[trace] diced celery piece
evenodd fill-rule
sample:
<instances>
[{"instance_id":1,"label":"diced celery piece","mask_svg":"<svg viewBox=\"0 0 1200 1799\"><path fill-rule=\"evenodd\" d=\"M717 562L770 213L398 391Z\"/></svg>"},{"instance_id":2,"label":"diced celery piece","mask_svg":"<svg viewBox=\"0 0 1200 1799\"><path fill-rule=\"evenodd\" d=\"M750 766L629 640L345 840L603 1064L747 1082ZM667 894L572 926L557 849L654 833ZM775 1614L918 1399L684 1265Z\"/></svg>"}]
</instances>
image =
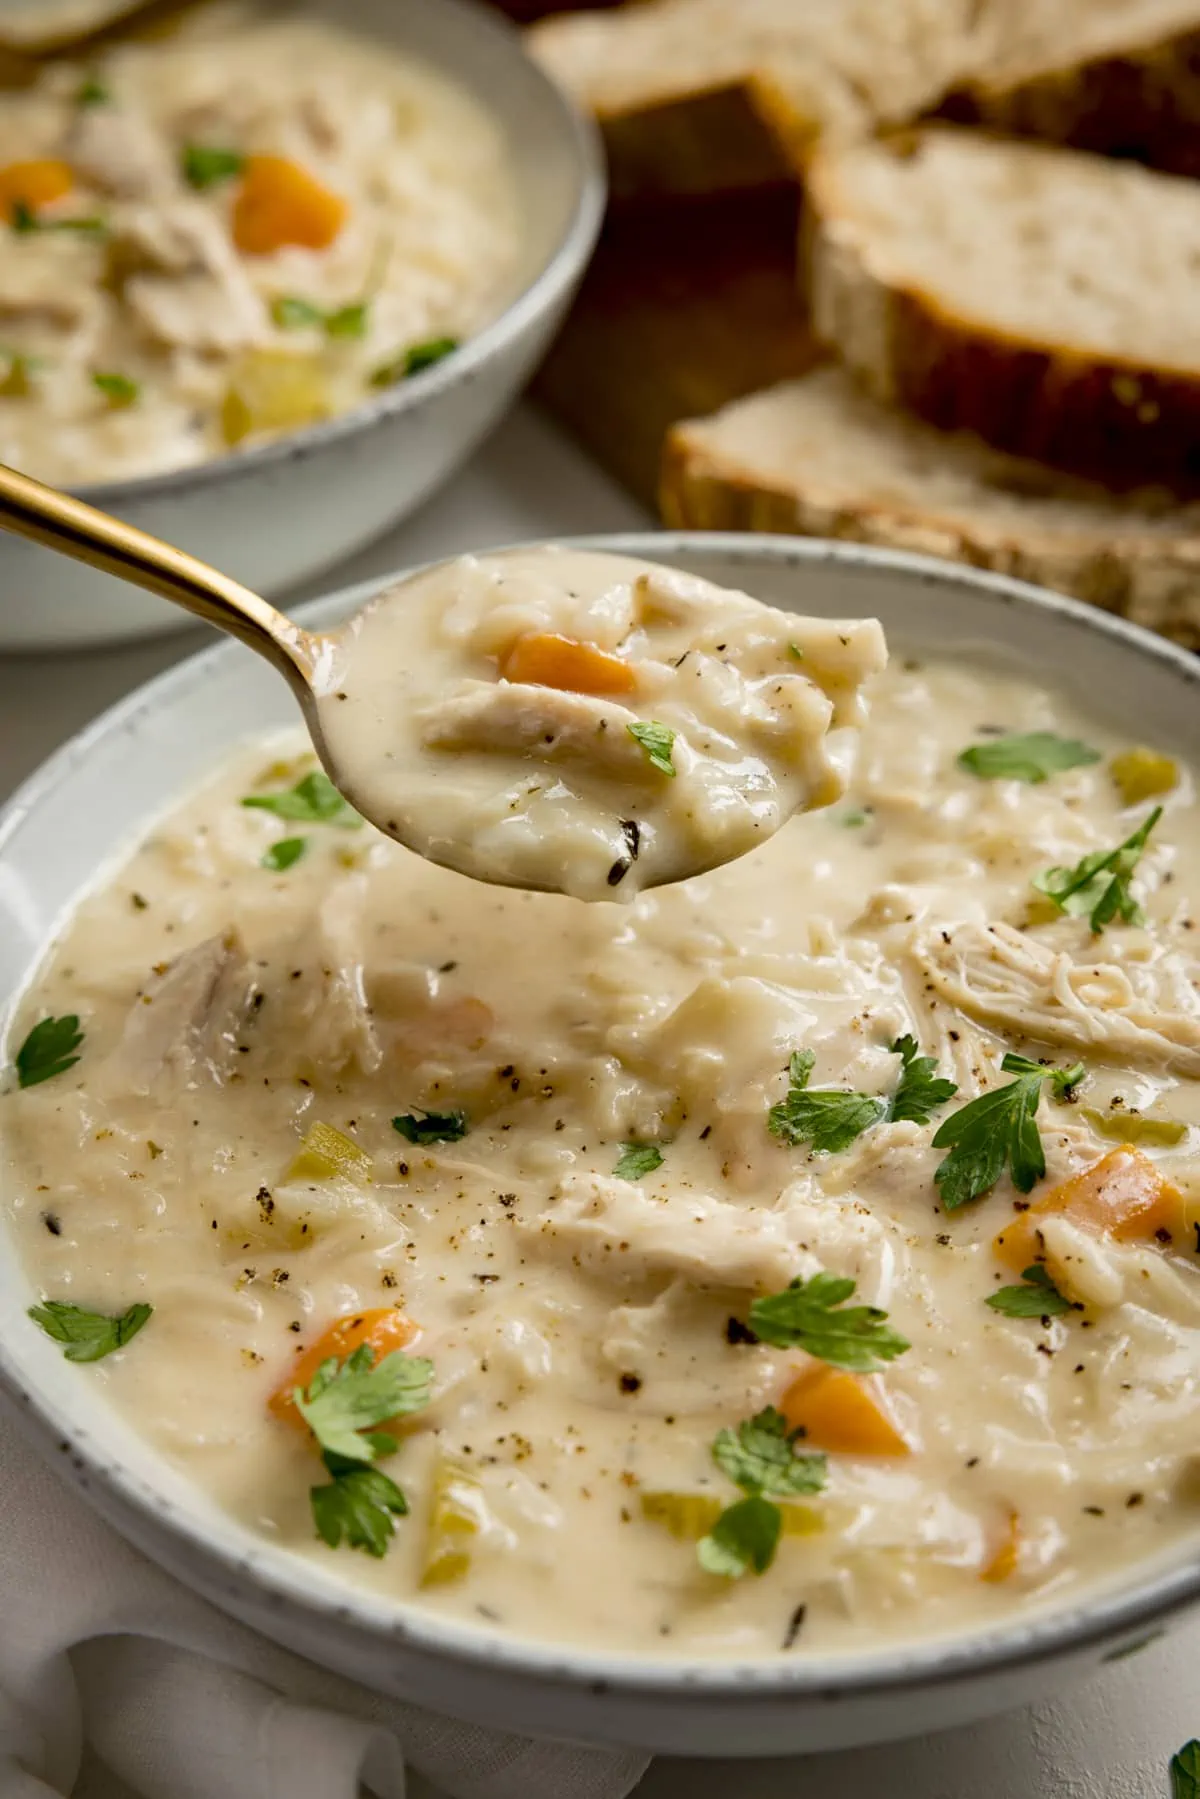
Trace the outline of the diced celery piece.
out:
<instances>
[{"instance_id":1,"label":"diced celery piece","mask_svg":"<svg viewBox=\"0 0 1200 1799\"><path fill-rule=\"evenodd\" d=\"M663 1524L674 1538L684 1541L697 1541L708 1534L726 1506L719 1496L675 1491L643 1491L640 1498L642 1516L652 1522ZM782 1516L782 1535L792 1537L816 1534L824 1528L825 1519L818 1508L789 1500L776 1501Z\"/></svg>"},{"instance_id":2,"label":"diced celery piece","mask_svg":"<svg viewBox=\"0 0 1200 1799\"><path fill-rule=\"evenodd\" d=\"M1151 798L1159 797L1169 792L1177 785L1179 776L1178 765L1172 758L1144 746L1138 746L1114 756L1110 764L1110 773L1125 805L1129 806Z\"/></svg>"},{"instance_id":3,"label":"diced celery piece","mask_svg":"<svg viewBox=\"0 0 1200 1799\"><path fill-rule=\"evenodd\" d=\"M1090 1108L1081 1108L1081 1114L1096 1132L1106 1138L1118 1142L1163 1147L1169 1147L1179 1143L1187 1134L1188 1126L1182 1121L1170 1118L1157 1118L1134 1114L1122 1110L1102 1111Z\"/></svg>"},{"instance_id":4,"label":"diced celery piece","mask_svg":"<svg viewBox=\"0 0 1200 1799\"><path fill-rule=\"evenodd\" d=\"M221 407L221 425L225 442L232 447L254 434L295 430L330 416L332 406L326 372L319 356L310 353L270 350L247 351L234 367Z\"/></svg>"},{"instance_id":5,"label":"diced celery piece","mask_svg":"<svg viewBox=\"0 0 1200 1799\"><path fill-rule=\"evenodd\" d=\"M420 1583L422 1587L449 1585L461 1580L469 1570L471 1559L471 1543L479 1534L486 1520L486 1508L480 1482L460 1464L440 1455L434 1478Z\"/></svg>"},{"instance_id":6,"label":"diced celery piece","mask_svg":"<svg viewBox=\"0 0 1200 1799\"><path fill-rule=\"evenodd\" d=\"M373 1169L372 1157L349 1137L335 1127L318 1121L310 1127L301 1142L299 1150L285 1173L285 1181L346 1179L360 1185L370 1183Z\"/></svg>"}]
</instances>

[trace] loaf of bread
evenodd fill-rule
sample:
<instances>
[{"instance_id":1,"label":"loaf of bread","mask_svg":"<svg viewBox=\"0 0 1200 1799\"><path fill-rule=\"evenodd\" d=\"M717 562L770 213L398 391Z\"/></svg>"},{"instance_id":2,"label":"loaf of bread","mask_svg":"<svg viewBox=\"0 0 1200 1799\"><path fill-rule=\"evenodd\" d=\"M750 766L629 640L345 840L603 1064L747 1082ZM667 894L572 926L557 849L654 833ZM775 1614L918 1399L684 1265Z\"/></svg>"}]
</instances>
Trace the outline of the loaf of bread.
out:
<instances>
[{"instance_id":1,"label":"loaf of bread","mask_svg":"<svg viewBox=\"0 0 1200 1799\"><path fill-rule=\"evenodd\" d=\"M1200 504L1183 507L1162 493L1112 497L1104 489L992 451L972 437L944 435L873 402L841 370L827 366L726 407L711 417L679 423L668 435L662 468L661 507L666 524L685 528L796 533L837 538L942 557L1028 580L1091 602L1200 649Z\"/></svg>"},{"instance_id":2,"label":"loaf of bread","mask_svg":"<svg viewBox=\"0 0 1200 1799\"><path fill-rule=\"evenodd\" d=\"M980 61L978 0L644 0L639 4L548 19L533 27L527 37L533 54L600 120L607 142L615 192L708 193L770 182L793 171L819 137L858 135L882 123L906 121L933 103Z\"/></svg>"},{"instance_id":3,"label":"loaf of bread","mask_svg":"<svg viewBox=\"0 0 1200 1799\"><path fill-rule=\"evenodd\" d=\"M1005 140L951 126L933 126L885 140L820 150L809 165L803 271L814 330L875 394L946 430L970 429L998 448L1125 487L1160 480L1194 490L1200 470L1200 184L1084 153Z\"/></svg>"}]
</instances>

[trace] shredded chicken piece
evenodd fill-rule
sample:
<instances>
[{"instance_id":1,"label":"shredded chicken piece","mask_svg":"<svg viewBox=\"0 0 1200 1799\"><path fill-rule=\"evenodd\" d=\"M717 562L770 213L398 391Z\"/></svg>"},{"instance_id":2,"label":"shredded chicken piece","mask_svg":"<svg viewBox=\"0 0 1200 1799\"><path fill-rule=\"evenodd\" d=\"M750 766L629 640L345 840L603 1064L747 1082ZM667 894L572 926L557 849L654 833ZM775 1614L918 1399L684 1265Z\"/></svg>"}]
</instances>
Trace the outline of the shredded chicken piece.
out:
<instances>
[{"instance_id":1,"label":"shredded chicken piece","mask_svg":"<svg viewBox=\"0 0 1200 1799\"><path fill-rule=\"evenodd\" d=\"M648 779L649 762L641 746L631 737L626 727L639 721L636 713L612 701L552 688L510 683L466 682L460 690L429 710L424 717L423 742L431 748L490 751L511 755L525 751L535 754L540 761L577 760L635 779Z\"/></svg>"},{"instance_id":2,"label":"shredded chicken piece","mask_svg":"<svg viewBox=\"0 0 1200 1799\"><path fill-rule=\"evenodd\" d=\"M364 1074L374 1073L382 1062L382 1051L365 991L362 910L366 892L366 876L356 873L331 889L316 911L315 928L305 929L289 962L287 985L294 1008L295 1038L303 1062L321 1073L336 1072L354 1062ZM291 972L299 968L301 977L293 981Z\"/></svg>"},{"instance_id":3,"label":"shredded chicken piece","mask_svg":"<svg viewBox=\"0 0 1200 1799\"><path fill-rule=\"evenodd\" d=\"M184 198L165 203L133 203L114 209L110 255L111 272L138 323L153 339L175 349L230 352L265 342L270 335L265 307L217 220L199 202Z\"/></svg>"},{"instance_id":4,"label":"shredded chicken piece","mask_svg":"<svg viewBox=\"0 0 1200 1799\"><path fill-rule=\"evenodd\" d=\"M151 976L128 1016L120 1043L105 1065L105 1080L144 1096L165 1084L191 1086L205 1078L220 1082L235 1063L237 1038L256 988L239 936L232 931L203 941Z\"/></svg>"},{"instance_id":5,"label":"shredded chicken piece","mask_svg":"<svg viewBox=\"0 0 1200 1799\"><path fill-rule=\"evenodd\" d=\"M169 145L144 117L130 110L107 105L94 105L74 109L68 129L63 153L78 178L118 199L148 199L156 194L169 193L177 177Z\"/></svg>"},{"instance_id":6,"label":"shredded chicken piece","mask_svg":"<svg viewBox=\"0 0 1200 1799\"><path fill-rule=\"evenodd\" d=\"M0 330L28 326L59 334L81 332L98 320L101 301L89 282L79 277L81 244L48 234L32 235L26 241L6 232L0 262Z\"/></svg>"},{"instance_id":7,"label":"shredded chicken piece","mask_svg":"<svg viewBox=\"0 0 1200 1799\"><path fill-rule=\"evenodd\" d=\"M815 1262L796 1247L790 1219L784 1212L734 1206L705 1195L676 1196L670 1201L649 1199L636 1185L592 1173L567 1175L559 1182L552 1204L522 1227L532 1237L558 1249L591 1270L629 1281L656 1275L679 1275L698 1285L736 1289L779 1289Z\"/></svg>"},{"instance_id":8,"label":"shredded chicken piece","mask_svg":"<svg viewBox=\"0 0 1200 1799\"><path fill-rule=\"evenodd\" d=\"M1049 1214L1037 1221L1047 1270L1058 1289L1070 1300L1101 1310L1125 1303L1133 1304L1178 1323L1194 1327L1200 1320L1200 1278L1190 1271L1187 1275L1158 1249L1118 1243L1087 1230L1067 1217Z\"/></svg>"},{"instance_id":9,"label":"shredded chicken piece","mask_svg":"<svg viewBox=\"0 0 1200 1799\"><path fill-rule=\"evenodd\" d=\"M1193 1076L1200 1073L1200 996L1193 982L1183 977L1175 956L1137 966L1110 961L1082 962L1007 925L962 923L920 934L912 951L939 994L964 1014L1004 1034L1144 1064L1171 1067Z\"/></svg>"}]
</instances>

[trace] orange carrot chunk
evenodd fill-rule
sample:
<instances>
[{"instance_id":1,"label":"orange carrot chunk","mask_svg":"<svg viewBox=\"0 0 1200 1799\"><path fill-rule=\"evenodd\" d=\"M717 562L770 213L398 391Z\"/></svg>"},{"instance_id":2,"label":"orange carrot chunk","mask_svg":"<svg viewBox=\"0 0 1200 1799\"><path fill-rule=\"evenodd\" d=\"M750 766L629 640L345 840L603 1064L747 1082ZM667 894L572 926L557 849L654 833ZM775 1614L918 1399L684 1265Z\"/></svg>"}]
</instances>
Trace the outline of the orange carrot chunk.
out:
<instances>
[{"instance_id":1,"label":"orange carrot chunk","mask_svg":"<svg viewBox=\"0 0 1200 1799\"><path fill-rule=\"evenodd\" d=\"M1132 1144L1121 1144L1064 1181L1013 1220L994 1238L993 1249L999 1260L1020 1272L1039 1256L1038 1218L1053 1213L1066 1215L1081 1226L1123 1241L1169 1241L1184 1234L1185 1210L1182 1196L1145 1154Z\"/></svg>"},{"instance_id":2,"label":"orange carrot chunk","mask_svg":"<svg viewBox=\"0 0 1200 1799\"><path fill-rule=\"evenodd\" d=\"M248 254L267 255L291 244L317 250L326 249L337 237L348 213L347 201L325 187L302 166L286 158L269 155L249 155L233 208L232 233L236 247Z\"/></svg>"},{"instance_id":3,"label":"orange carrot chunk","mask_svg":"<svg viewBox=\"0 0 1200 1799\"><path fill-rule=\"evenodd\" d=\"M817 1365L798 1376L785 1392L780 1408L791 1430L802 1432L806 1446L842 1453L899 1456L911 1454L910 1447L887 1413L878 1385L868 1377L861 1377L824 1365Z\"/></svg>"},{"instance_id":4,"label":"orange carrot chunk","mask_svg":"<svg viewBox=\"0 0 1200 1799\"><path fill-rule=\"evenodd\" d=\"M73 176L69 164L56 159L40 159L14 162L0 168L0 217L12 224L18 202L33 212L65 196L73 187Z\"/></svg>"},{"instance_id":5,"label":"orange carrot chunk","mask_svg":"<svg viewBox=\"0 0 1200 1799\"><path fill-rule=\"evenodd\" d=\"M306 1390L320 1365L331 1357L342 1361L364 1343L373 1348L375 1361L408 1344L417 1333L417 1328L409 1318L394 1308L377 1308L349 1314L334 1321L319 1338L297 1357L284 1380L268 1399L268 1408L278 1418L307 1429L294 1402L293 1393L298 1386Z\"/></svg>"},{"instance_id":6,"label":"orange carrot chunk","mask_svg":"<svg viewBox=\"0 0 1200 1799\"><path fill-rule=\"evenodd\" d=\"M1010 1510L1005 1531L987 1562L980 1571L980 1579L991 1584L999 1584L1011 1578L1018 1568L1020 1553L1020 1522L1018 1512Z\"/></svg>"},{"instance_id":7,"label":"orange carrot chunk","mask_svg":"<svg viewBox=\"0 0 1200 1799\"><path fill-rule=\"evenodd\" d=\"M502 660L500 671L504 679L514 682L537 685L591 695L631 693L636 687L635 673L628 663L591 645L554 633L529 632L518 638Z\"/></svg>"}]
</instances>

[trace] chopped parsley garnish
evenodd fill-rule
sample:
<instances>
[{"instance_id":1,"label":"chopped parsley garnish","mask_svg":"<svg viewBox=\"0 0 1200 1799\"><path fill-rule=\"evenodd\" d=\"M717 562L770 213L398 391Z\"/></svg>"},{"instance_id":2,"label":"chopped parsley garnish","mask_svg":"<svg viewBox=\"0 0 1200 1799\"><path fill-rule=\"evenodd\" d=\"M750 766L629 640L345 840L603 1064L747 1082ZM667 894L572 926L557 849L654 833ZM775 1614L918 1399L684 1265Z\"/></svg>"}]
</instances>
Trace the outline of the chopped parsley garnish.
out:
<instances>
[{"instance_id":1,"label":"chopped parsley garnish","mask_svg":"<svg viewBox=\"0 0 1200 1799\"><path fill-rule=\"evenodd\" d=\"M409 1509L403 1490L379 1468L354 1466L342 1468L330 1466L331 1482L310 1488L311 1508L318 1535L330 1548L337 1548L344 1539L348 1547L360 1549L379 1560L384 1557L394 1531L393 1516L405 1516Z\"/></svg>"},{"instance_id":2,"label":"chopped parsley garnish","mask_svg":"<svg viewBox=\"0 0 1200 1799\"><path fill-rule=\"evenodd\" d=\"M367 332L369 316L369 302L365 300L326 310L301 297L281 295L271 301L271 317L281 329L321 328L329 338L362 338Z\"/></svg>"},{"instance_id":3,"label":"chopped parsley garnish","mask_svg":"<svg viewBox=\"0 0 1200 1799\"><path fill-rule=\"evenodd\" d=\"M376 368L369 377L371 385L382 388L390 387L431 367L459 349L460 340L449 336L429 340L409 347Z\"/></svg>"},{"instance_id":4,"label":"chopped parsley garnish","mask_svg":"<svg viewBox=\"0 0 1200 1799\"><path fill-rule=\"evenodd\" d=\"M671 728L654 721L637 721L626 726L627 731L642 747L651 765L660 772L672 778L676 775L672 752L676 733Z\"/></svg>"},{"instance_id":5,"label":"chopped parsley garnish","mask_svg":"<svg viewBox=\"0 0 1200 1799\"><path fill-rule=\"evenodd\" d=\"M27 234L43 231L65 231L96 235L103 234L107 229L105 221L99 217L87 215L43 220L26 201L18 198L12 201L10 225L15 234Z\"/></svg>"},{"instance_id":6,"label":"chopped parsley garnish","mask_svg":"<svg viewBox=\"0 0 1200 1799\"><path fill-rule=\"evenodd\" d=\"M1045 1173L1045 1159L1036 1114L1043 1086L1048 1079L1060 1095L1083 1077L1082 1063L1066 1069L1052 1069L1013 1054L1005 1054L1001 1069L1017 1076L1011 1083L982 1094L959 1109L940 1125L932 1140L934 1147L950 1150L933 1175L945 1210L952 1211L991 1190L1007 1168L1016 1190L1026 1194Z\"/></svg>"},{"instance_id":7,"label":"chopped parsley garnish","mask_svg":"<svg viewBox=\"0 0 1200 1799\"><path fill-rule=\"evenodd\" d=\"M747 1495L724 1510L697 1545L697 1559L707 1572L735 1579L751 1571L761 1575L772 1564L782 1529L782 1515L776 1500L821 1491L826 1479L826 1457L819 1453L797 1453L794 1446L800 1433L790 1431L782 1414L768 1407L733 1430L720 1430L712 1445L713 1461Z\"/></svg>"},{"instance_id":8,"label":"chopped parsley garnish","mask_svg":"<svg viewBox=\"0 0 1200 1799\"><path fill-rule=\"evenodd\" d=\"M383 1557L394 1530L393 1517L407 1514L407 1500L395 1482L371 1465L377 1456L394 1454L398 1446L394 1437L375 1427L423 1409L429 1403L432 1363L397 1350L376 1361L371 1346L363 1343L342 1361L332 1356L319 1366L306 1392L297 1387L292 1398L320 1447L331 1482L310 1489L310 1501L318 1535L333 1549L343 1541L376 1557Z\"/></svg>"},{"instance_id":9,"label":"chopped parsley garnish","mask_svg":"<svg viewBox=\"0 0 1200 1799\"><path fill-rule=\"evenodd\" d=\"M83 1038L78 1016L71 1014L57 1018L47 1017L33 1027L16 1053L15 1064L19 1085L24 1088L33 1086L64 1073L81 1059L74 1053L81 1045Z\"/></svg>"},{"instance_id":10,"label":"chopped parsley garnish","mask_svg":"<svg viewBox=\"0 0 1200 1799\"><path fill-rule=\"evenodd\" d=\"M103 1358L128 1343L142 1328L151 1316L153 1308L148 1304L135 1304L119 1315L111 1316L89 1311L68 1303L49 1300L29 1309L28 1315L50 1337L63 1345L66 1359L79 1363L93 1362Z\"/></svg>"},{"instance_id":11,"label":"chopped parsley garnish","mask_svg":"<svg viewBox=\"0 0 1200 1799\"><path fill-rule=\"evenodd\" d=\"M458 1110L443 1114L423 1111L420 1116L410 1114L394 1117L391 1122L394 1129L409 1142L417 1145L458 1141L468 1133L468 1121L466 1113Z\"/></svg>"},{"instance_id":12,"label":"chopped parsley garnish","mask_svg":"<svg viewBox=\"0 0 1200 1799\"><path fill-rule=\"evenodd\" d=\"M78 107L109 103L111 97L110 91L99 77L93 74L85 77L76 92L74 101Z\"/></svg>"},{"instance_id":13,"label":"chopped parsley garnish","mask_svg":"<svg viewBox=\"0 0 1200 1799\"><path fill-rule=\"evenodd\" d=\"M243 797L241 803L244 807L266 810L286 820L309 823L331 823L344 828L359 828L364 821L345 799L323 771L315 770L290 789L275 794L257 794Z\"/></svg>"},{"instance_id":14,"label":"chopped parsley garnish","mask_svg":"<svg viewBox=\"0 0 1200 1799\"><path fill-rule=\"evenodd\" d=\"M889 1101L887 1117L891 1121L909 1121L921 1124L928 1123L933 1112L954 1097L958 1091L956 1083L936 1074L937 1064L935 1058L920 1056L918 1043L910 1034L893 1041L890 1052L901 1057L902 1066L898 1084Z\"/></svg>"},{"instance_id":15,"label":"chopped parsley garnish","mask_svg":"<svg viewBox=\"0 0 1200 1799\"><path fill-rule=\"evenodd\" d=\"M848 1307L843 1303L855 1293L856 1281L821 1271L807 1280L798 1277L782 1292L753 1300L749 1313L749 1327L762 1342L781 1348L797 1348L833 1366L859 1373L873 1372L910 1348L909 1342L887 1324L887 1312L872 1306Z\"/></svg>"},{"instance_id":16,"label":"chopped parsley garnish","mask_svg":"<svg viewBox=\"0 0 1200 1799\"><path fill-rule=\"evenodd\" d=\"M768 1127L772 1134L792 1146L808 1141L814 1151L836 1152L846 1148L866 1129L885 1115L888 1104L883 1098L845 1090L828 1089L812 1090L807 1085L815 1062L815 1053L809 1049L792 1053L789 1063L789 1092L783 1101L771 1107L768 1113Z\"/></svg>"},{"instance_id":17,"label":"chopped parsley garnish","mask_svg":"<svg viewBox=\"0 0 1200 1799\"><path fill-rule=\"evenodd\" d=\"M296 1388L292 1398L323 1453L349 1464L366 1464L396 1449L395 1438L375 1431L376 1426L423 1409L429 1403L432 1362L397 1349L376 1361L371 1345L363 1343L340 1362L335 1356L321 1363L307 1389Z\"/></svg>"},{"instance_id":18,"label":"chopped parsley garnish","mask_svg":"<svg viewBox=\"0 0 1200 1799\"><path fill-rule=\"evenodd\" d=\"M1013 778L1029 784L1041 784L1052 774L1095 763L1101 759L1100 752L1079 741L1062 737L1052 732L1040 731L1031 733L1000 736L972 746L960 753L957 759L961 767L983 779Z\"/></svg>"},{"instance_id":19,"label":"chopped parsley garnish","mask_svg":"<svg viewBox=\"0 0 1200 1799\"><path fill-rule=\"evenodd\" d=\"M1192 1739L1173 1756L1169 1765L1172 1799L1200 1799L1200 1741Z\"/></svg>"},{"instance_id":20,"label":"chopped parsley garnish","mask_svg":"<svg viewBox=\"0 0 1200 1799\"><path fill-rule=\"evenodd\" d=\"M241 152L227 148L186 143L181 151L181 170L186 181L194 188L202 191L222 181L235 177L243 171L246 159Z\"/></svg>"},{"instance_id":21,"label":"chopped parsley garnish","mask_svg":"<svg viewBox=\"0 0 1200 1799\"><path fill-rule=\"evenodd\" d=\"M1139 828L1114 850L1086 855L1072 869L1053 867L1034 877L1032 885L1051 900L1060 911L1072 916L1089 915L1092 932L1099 934L1115 917L1130 925L1143 924L1144 916L1130 889L1130 882L1150 834L1162 815L1162 806L1156 806Z\"/></svg>"},{"instance_id":22,"label":"chopped parsley garnish","mask_svg":"<svg viewBox=\"0 0 1200 1799\"><path fill-rule=\"evenodd\" d=\"M803 661L805 658L803 649L794 642L789 642L788 647L788 653L791 658L796 661Z\"/></svg>"},{"instance_id":23,"label":"chopped parsley garnish","mask_svg":"<svg viewBox=\"0 0 1200 1799\"><path fill-rule=\"evenodd\" d=\"M1071 1309L1071 1303L1060 1293L1043 1265L1035 1262L1022 1271L1022 1284L1003 1287L987 1297L986 1304L993 1309L1013 1318L1045 1317L1061 1314Z\"/></svg>"},{"instance_id":24,"label":"chopped parsley garnish","mask_svg":"<svg viewBox=\"0 0 1200 1799\"><path fill-rule=\"evenodd\" d=\"M935 1075L936 1061L919 1055L916 1040L907 1035L891 1044L891 1053L901 1056L902 1065L899 1083L890 1097L839 1089L811 1089L808 1085L816 1055L810 1050L793 1052L789 1064L789 1091L786 1098L768 1111L768 1127L772 1134L794 1146L807 1141L814 1151L835 1153L846 1148L870 1126L880 1121L907 1120L925 1124L935 1109L957 1092L955 1083Z\"/></svg>"},{"instance_id":25,"label":"chopped parsley garnish","mask_svg":"<svg viewBox=\"0 0 1200 1799\"><path fill-rule=\"evenodd\" d=\"M279 840L268 848L261 858L261 866L273 872L284 872L298 862L306 854L309 839L303 837L290 837Z\"/></svg>"},{"instance_id":26,"label":"chopped parsley garnish","mask_svg":"<svg viewBox=\"0 0 1200 1799\"><path fill-rule=\"evenodd\" d=\"M139 383L126 375L116 372L97 372L92 375L93 385L105 396L114 409L123 409L133 405L140 396L141 389Z\"/></svg>"},{"instance_id":27,"label":"chopped parsley garnish","mask_svg":"<svg viewBox=\"0 0 1200 1799\"><path fill-rule=\"evenodd\" d=\"M849 809L838 816L838 823L848 829L855 829L860 828L868 824L870 820L870 815L865 809Z\"/></svg>"},{"instance_id":28,"label":"chopped parsley garnish","mask_svg":"<svg viewBox=\"0 0 1200 1799\"><path fill-rule=\"evenodd\" d=\"M656 1145L631 1142L623 1144L621 1154L613 1170L613 1177L631 1182L638 1181L661 1166L664 1159L660 1149Z\"/></svg>"}]
</instances>

